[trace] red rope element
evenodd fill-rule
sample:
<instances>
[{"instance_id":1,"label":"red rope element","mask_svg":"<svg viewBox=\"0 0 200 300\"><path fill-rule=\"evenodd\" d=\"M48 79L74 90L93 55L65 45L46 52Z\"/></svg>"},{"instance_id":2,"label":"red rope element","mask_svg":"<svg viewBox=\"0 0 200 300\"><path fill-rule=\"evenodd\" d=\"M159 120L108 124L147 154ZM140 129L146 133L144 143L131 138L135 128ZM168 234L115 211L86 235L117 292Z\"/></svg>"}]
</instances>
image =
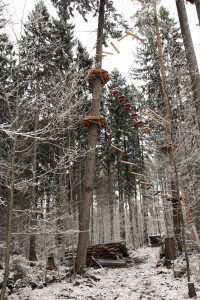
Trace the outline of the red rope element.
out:
<instances>
[{"instance_id":1,"label":"red rope element","mask_svg":"<svg viewBox=\"0 0 200 300\"><path fill-rule=\"evenodd\" d=\"M192 4L196 3L195 2L195 0L185 0L191 3Z\"/></svg>"}]
</instances>

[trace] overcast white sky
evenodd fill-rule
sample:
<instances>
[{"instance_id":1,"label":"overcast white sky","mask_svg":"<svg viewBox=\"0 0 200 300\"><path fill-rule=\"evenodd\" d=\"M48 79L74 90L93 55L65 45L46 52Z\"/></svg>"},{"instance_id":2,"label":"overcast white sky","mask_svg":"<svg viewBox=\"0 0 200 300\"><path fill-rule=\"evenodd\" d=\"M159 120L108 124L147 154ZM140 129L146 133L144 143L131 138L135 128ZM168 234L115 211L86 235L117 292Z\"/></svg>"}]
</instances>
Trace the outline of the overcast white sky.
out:
<instances>
[{"instance_id":1,"label":"overcast white sky","mask_svg":"<svg viewBox=\"0 0 200 300\"><path fill-rule=\"evenodd\" d=\"M119 42L111 40L120 50L120 54L117 54L115 50L110 46L105 50L114 52L114 55L105 57L103 61L103 68L109 71L116 67L121 71L123 75L128 77L129 70L133 61L133 56L132 54L136 45L137 45L137 41L131 38L130 36ZM38 0L1 0L5 3L8 3L9 5L7 9L11 18L10 26L10 30L18 34L20 30L20 23L22 23L22 20L25 21L29 12L34 9L34 7ZM83 45L87 46L89 52L93 55L96 41L96 33L92 32L97 26L96 20L92 18L89 23L84 23L81 18L77 16L74 23L76 23L76 36L82 40ZM195 6L188 3L186 6L192 35L196 53L199 65L200 67L200 26L197 26L198 20ZM129 0L114 0L114 3L121 14L122 13L125 17L132 15L137 8L141 5L137 0L133 1ZM161 0L161 4L168 8L170 10L171 16L178 20L175 0ZM44 1L52 15L54 13L54 9L52 5L50 0L44 0Z\"/></svg>"}]
</instances>

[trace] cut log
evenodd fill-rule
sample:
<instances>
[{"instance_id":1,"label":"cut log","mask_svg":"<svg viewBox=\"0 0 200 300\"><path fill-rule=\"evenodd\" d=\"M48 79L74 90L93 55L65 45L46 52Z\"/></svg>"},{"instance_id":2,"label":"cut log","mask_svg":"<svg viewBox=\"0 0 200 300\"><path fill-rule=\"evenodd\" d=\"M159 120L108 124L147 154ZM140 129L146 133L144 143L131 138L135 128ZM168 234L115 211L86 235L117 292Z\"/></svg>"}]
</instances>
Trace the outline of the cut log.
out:
<instances>
[{"instance_id":1,"label":"cut log","mask_svg":"<svg viewBox=\"0 0 200 300\"><path fill-rule=\"evenodd\" d=\"M195 288L193 282L188 282L188 288L189 298L193 298L197 296L196 293Z\"/></svg>"},{"instance_id":2,"label":"cut log","mask_svg":"<svg viewBox=\"0 0 200 300\"><path fill-rule=\"evenodd\" d=\"M54 258L55 257L51 256L49 258L48 256L46 268L48 270L56 270L57 269Z\"/></svg>"},{"instance_id":3,"label":"cut log","mask_svg":"<svg viewBox=\"0 0 200 300\"><path fill-rule=\"evenodd\" d=\"M172 261L176 259L177 255L177 248L175 242L176 241L172 238L166 238L165 241L165 266L170 268L172 265Z\"/></svg>"}]
</instances>

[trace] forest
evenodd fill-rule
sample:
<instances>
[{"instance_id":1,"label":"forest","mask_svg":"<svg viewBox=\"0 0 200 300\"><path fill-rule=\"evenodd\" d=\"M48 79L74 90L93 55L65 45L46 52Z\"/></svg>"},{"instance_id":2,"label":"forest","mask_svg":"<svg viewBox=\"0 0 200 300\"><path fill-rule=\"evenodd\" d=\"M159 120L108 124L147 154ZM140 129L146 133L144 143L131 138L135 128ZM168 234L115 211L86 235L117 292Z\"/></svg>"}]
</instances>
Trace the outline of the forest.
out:
<instances>
[{"instance_id":1,"label":"forest","mask_svg":"<svg viewBox=\"0 0 200 300\"><path fill-rule=\"evenodd\" d=\"M85 276L87 272L89 247L102 245L125 246L133 251L149 246L154 238L159 238L159 246L165 247L166 267L172 267L174 259L184 254L186 266L189 296L196 297L194 285L191 281L188 253L192 252L200 254L200 194L198 183L200 178L199 161L200 135L200 76L187 16L186 5L194 5L200 25L200 0L176 0L179 23L170 15L169 11L156 0L130 0L137 3L137 10L131 17L131 23L116 10L115 1L107 0L51 0L58 16L52 16L43 0L39 0L23 25L23 32L17 42L13 43L6 29L9 21L5 16L9 7L1 0L0 5L0 111L0 273L1 300L7 299L10 278L16 267L22 276L23 270L19 263L26 263L33 268L41 262L54 270L54 260L62 265L66 263L67 254L71 254L70 278L77 275ZM118 55L121 41L130 38L138 44L130 63L130 81L114 66L111 72L106 71L103 64L104 56ZM95 55L91 56L86 47L74 34L74 13L79 13L86 22L91 16L97 19Z\"/></svg>"}]
</instances>

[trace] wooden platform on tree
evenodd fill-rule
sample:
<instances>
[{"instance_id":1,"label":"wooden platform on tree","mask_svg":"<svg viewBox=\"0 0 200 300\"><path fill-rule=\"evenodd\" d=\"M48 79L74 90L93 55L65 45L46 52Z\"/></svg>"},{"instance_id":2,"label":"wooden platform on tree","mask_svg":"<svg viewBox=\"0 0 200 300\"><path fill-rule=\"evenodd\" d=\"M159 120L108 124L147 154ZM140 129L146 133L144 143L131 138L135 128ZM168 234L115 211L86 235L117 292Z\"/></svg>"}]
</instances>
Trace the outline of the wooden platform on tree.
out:
<instances>
[{"instance_id":1,"label":"wooden platform on tree","mask_svg":"<svg viewBox=\"0 0 200 300\"><path fill-rule=\"evenodd\" d=\"M100 78L101 80L101 84L104 85L110 80L109 74L106 70L102 69L91 69L87 71L86 70L85 76L85 80L86 80L91 84L93 84L95 78Z\"/></svg>"},{"instance_id":2,"label":"wooden platform on tree","mask_svg":"<svg viewBox=\"0 0 200 300\"><path fill-rule=\"evenodd\" d=\"M85 127L89 127L92 123L94 123L98 124L98 127L101 128L105 128L107 125L107 121L104 117L98 116L87 116L83 118L83 123Z\"/></svg>"}]
</instances>

